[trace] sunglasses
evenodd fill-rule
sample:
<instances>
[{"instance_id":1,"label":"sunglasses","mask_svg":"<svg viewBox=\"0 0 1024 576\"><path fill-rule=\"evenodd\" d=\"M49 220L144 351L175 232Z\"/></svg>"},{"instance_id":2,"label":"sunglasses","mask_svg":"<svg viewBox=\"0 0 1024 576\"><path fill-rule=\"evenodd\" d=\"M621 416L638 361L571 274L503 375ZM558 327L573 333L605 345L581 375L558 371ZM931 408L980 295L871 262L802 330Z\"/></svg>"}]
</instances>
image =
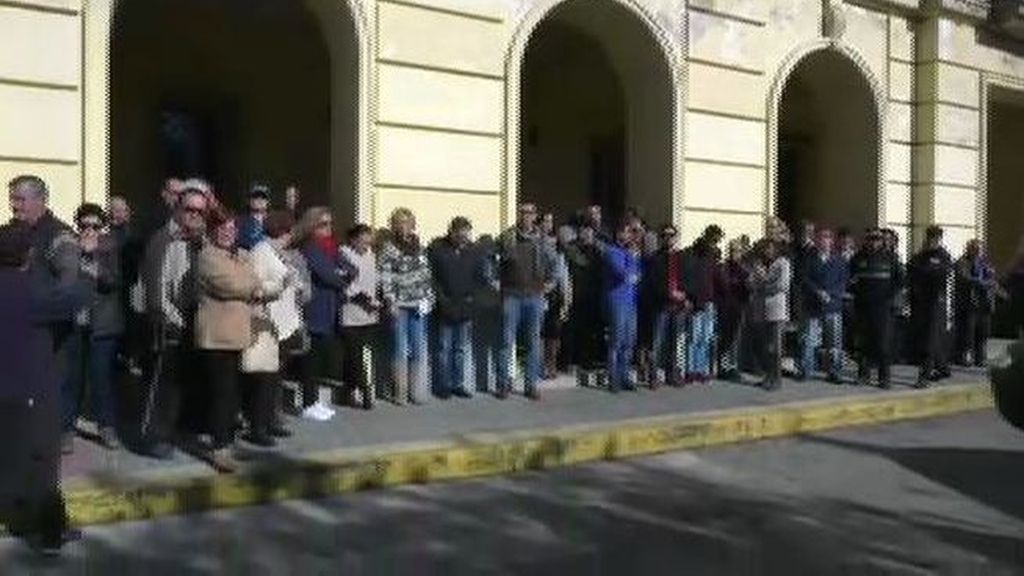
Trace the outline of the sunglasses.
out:
<instances>
[{"instance_id":1,"label":"sunglasses","mask_svg":"<svg viewBox=\"0 0 1024 576\"><path fill-rule=\"evenodd\" d=\"M103 225L98 223L83 223L78 226L83 231L98 231L103 229Z\"/></svg>"}]
</instances>

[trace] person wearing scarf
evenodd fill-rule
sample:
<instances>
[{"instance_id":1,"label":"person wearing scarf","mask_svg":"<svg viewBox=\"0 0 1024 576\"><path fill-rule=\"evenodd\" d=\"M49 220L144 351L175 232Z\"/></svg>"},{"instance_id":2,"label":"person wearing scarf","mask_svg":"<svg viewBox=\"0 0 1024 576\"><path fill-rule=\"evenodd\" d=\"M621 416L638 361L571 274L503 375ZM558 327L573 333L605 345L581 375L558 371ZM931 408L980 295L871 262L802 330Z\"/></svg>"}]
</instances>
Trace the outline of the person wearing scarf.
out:
<instances>
[{"instance_id":1,"label":"person wearing scarf","mask_svg":"<svg viewBox=\"0 0 1024 576\"><path fill-rule=\"evenodd\" d=\"M329 208L321 206L315 206L306 210L297 228L295 243L302 246L301 252L308 266L311 283L311 297L304 307L305 326L310 338L310 380L304 385L302 417L306 419L318 421L329 420L334 414L334 410L319 401L319 389L315 383L327 380L339 380L341 375L338 361L340 356L339 303L343 300L345 290L353 280L353 271L345 266L339 256L339 248L332 231L333 221Z\"/></svg>"}]
</instances>

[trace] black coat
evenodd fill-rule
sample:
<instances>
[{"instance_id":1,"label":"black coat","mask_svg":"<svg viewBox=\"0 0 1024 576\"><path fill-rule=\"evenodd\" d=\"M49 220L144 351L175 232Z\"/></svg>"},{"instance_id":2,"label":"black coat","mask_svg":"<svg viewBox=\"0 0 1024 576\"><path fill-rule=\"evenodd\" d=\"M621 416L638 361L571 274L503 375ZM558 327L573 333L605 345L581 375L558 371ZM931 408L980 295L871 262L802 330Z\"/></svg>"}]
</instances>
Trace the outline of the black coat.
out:
<instances>
[{"instance_id":1,"label":"black coat","mask_svg":"<svg viewBox=\"0 0 1024 576\"><path fill-rule=\"evenodd\" d=\"M487 285L481 250L471 245L459 248L446 238L442 238L432 243L428 251L428 257L430 262L438 313L441 320L451 322L462 322L471 318L474 310L476 296Z\"/></svg>"},{"instance_id":2,"label":"black coat","mask_svg":"<svg viewBox=\"0 0 1024 576\"><path fill-rule=\"evenodd\" d=\"M921 356L935 333L943 333L946 329L947 293L952 281L952 261L947 251L941 248L923 250L914 256L908 264L908 280L910 292L911 316L911 339L915 344L913 352Z\"/></svg>"},{"instance_id":3,"label":"black coat","mask_svg":"<svg viewBox=\"0 0 1024 576\"><path fill-rule=\"evenodd\" d=\"M0 269L0 361L4 374L0 382L0 436L18 441L6 443L0 455L0 507L6 515L12 512L11 504L14 498L35 501L56 488L59 474L60 402L60 383L63 376L58 369L60 365L56 360L59 341L55 328L68 322L76 309L86 302L87 294L80 284L61 286L53 282L46 270L37 267L30 272L10 269Z\"/></svg>"}]
</instances>

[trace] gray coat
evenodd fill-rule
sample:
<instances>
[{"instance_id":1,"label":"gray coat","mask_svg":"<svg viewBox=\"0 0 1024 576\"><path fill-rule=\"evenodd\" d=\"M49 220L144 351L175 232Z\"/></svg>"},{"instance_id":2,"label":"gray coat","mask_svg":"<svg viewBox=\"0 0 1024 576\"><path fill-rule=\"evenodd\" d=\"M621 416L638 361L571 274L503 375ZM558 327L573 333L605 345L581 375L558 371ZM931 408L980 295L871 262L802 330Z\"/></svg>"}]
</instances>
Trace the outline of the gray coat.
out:
<instances>
[{"instance_id":1,"label":"gray coat","mask_svg":"<svg viewBox=\"0 0 1024 576\"><path fill-rule=\"evenodd\" d=\"M88 290L88 306L79 312L76 319L79 326L87 326L91 328L93 337L110 337L122 334L124 330L124 316L121 297L122 284L117 242L112 238L106 236L101 238L99 246L92 255L82 253L80 259L80 277Z\"/></svg>"},{"instance_id":2,"label":"gray coat","mask_svg":"<svg viewBox=\"0 0 1024 576\"><path fill-rule=\"evenodd\" d=\"M758 267L750 276L750 282L753 295L751 302L751 309L752 317L755 321L770 322L789 322L789 291L792 278L791 267L789 260L783 256L779 256L767 267Z\"/></svg>"}]
</instances>

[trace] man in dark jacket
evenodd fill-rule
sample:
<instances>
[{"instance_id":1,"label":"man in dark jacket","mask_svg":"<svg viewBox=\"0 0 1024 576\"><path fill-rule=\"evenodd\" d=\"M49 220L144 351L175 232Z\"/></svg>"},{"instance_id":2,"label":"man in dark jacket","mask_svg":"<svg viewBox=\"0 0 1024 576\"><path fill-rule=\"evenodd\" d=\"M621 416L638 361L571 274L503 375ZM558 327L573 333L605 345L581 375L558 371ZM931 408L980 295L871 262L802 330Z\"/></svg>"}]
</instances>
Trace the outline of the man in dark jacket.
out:
<instances>
[{"instance_id":1,"label":"man in dark jacket","mask_svg":"<svg viewBox=\"0 0 1024 576\"><path fill-rule=\"evenodd\" d=\"M141 237L132 221L132 210L126 199L120 196L110 196L107 208L109 219L109 236L114 243L117 250L121 288L119 292L125 325L125 333L118 345L118 364L127 369L129 373L136 377L141 375L141 363L145 353L147 342L147 334L144 314L135 311L131 305L132 290L139 278L140 270L145 250L145 238Z\"/></svg>"},{"instance_id":2,"label":"man in dark jacket","mask_svg":"<svg viewBox=\"0 0 1024 576\"><path fill-rule=\"evenodd\" d=\"M536 223L537 213L535 204L525 203L519 206L519 216L516 226L503 233L499 242L503 307L503 344L501 352L498 398L505 399L511 391L514 365L514 354L517 336L522 327L527 333L525 384L525 395L532 400L540 400L537 384L540 374L541 322L544 314L545 300L544 295L552 289L555 276L556 256L548 243L544 240Z\"/></svg>"},{"instance_id":3,"label":"man in dark jacket","mask_svg":"<svg viewBox=\"0 0 1024 576\"><path fill-rule=\"evenodd\" d=\"M653 389L665 383L675 386L682 385L684 364L682 343L685 337L687 300L680 281L679 266L680 255L677 248L678 234L674 225L666 225L661 228L658 250L646 258L642 267L644 271L642 282L641 299L642 305L650 309L651 327L641 326L642 330L653 329L651 341L651 356L653 374L645 375L645 379Z\"/></svg>"},{"instance_id":4,"label":"man in dark jacket","mask_svg":"<svg viewBox=\"0 0 1024 576\"><path fill-rule=\"evenodd\" d=\"M471 222L464 217L456 217L451 221L447 236L434 242L428 251L436 300L439 337L437 371L440 379L439 394L444 400L452 395L468 399L471 395L465 386L465 375L466 361L470 354L471 337L473 326L474 299L485 280L479 251L470 246Z\"/></svg>"},{"instance_id":5,"label":"man in dark jacket","mask_svg":"<svg viewBox=\"0 0 1024 576\"><path fill-rule=\"evenodd\" d=\"M53 282L49 270L39 267L40 260L30 256L33 231L27 224L17 222L0 227L0 364L5 372L0 384L0 437L17 440L7 443L0 454L0 513L12 534L24 537L38 550L46 554L56 554L64 543L81 536L76 530L70 529L59 487L60 454L59 445L60 428L59 421L60 406L59 381L62 376L55 361L54 329L67 323L84 300L84 293L76 282L64 285Z\"/></svg>"},{"instance_id":6,"label":"man in dark jacket","mask_svg":"<svg viewBox=\"0 0 1024 576\"><path fill-rule=\"evenodd\" d=\"M747 322L747 311L750 299L749 279L750 255L749 240L744 237L731 240L727 246L727 259L719 265L718 284L715 291L719 343L718 347L719 375L721 379L736 382L742 382L742 369L747 358L744 354L744 333Z\"/></svg>"},{"instance_id":7,"label":"man in dark jacket","mask_svg":"<svg viewBox=\"0 0 1024 576\"><path fill-rule=\"evenodd\" d=\"M925 247L912 258L908 265L911 306L912 339L915 344L919 368L917 387L922 388L927 387L930 381L936 381L949 375L946 348L948 290L951 281L952 264L950 255L942 245L943 230L937 226L930 226L926 231Z\"/></svg>"},{"instance_id":8,"label":"man in dark jacket","mask_svg":"<svg viewBox=\"0 0 1024 576\"><path fill-rule=\"evenodd\" d=\"M890 252L885 249L883 234L879 229L868 230L864 244L851 261L850 271L859 349L857 384L868 385L870 366L878 367L878 386L885 389L891 388L890 371L892 355L891 343L892 303L903 282L898 263Z\"/></svg>"},{"instance_id":9,"label":"man in dark jacket","mask_svg":"<svg viewBox=\"0 0 1024 576\"><path fill-rule=\"evenodd\" d=\"M831 383L840 383L843 356L842 329L842 314L849 273L847 262L833 250L832 232L824 227L816 231L816 249L803 260L803 269L798 289L803 295L803 318L801 322L801 358L799 375L803 378L813 375L817 370L816 351L822 346L828 354L827 377Z\"/></svg>"},{"instance_id":10,"label":"man in dark jacket","mask_svg":"<svg viewBox=\"0 0 1024 576\"><path fill-rule=\"evenodd\" d=\"M603 308L602 283L603 279L603 257L596 231L587 225L578 229L578 237L566 251L566 257L569 265L573 296L569 316L572 346L572 361L577 367L580 384L586 386L597 385L598 370L604 364L605 354L605 317L600 312Z\"/></svg>"},{"instance_id":11,"label":"man in dark jacket","mask_svg":"<svg viewBox=\"0 0 1024 576\"><path fill-rule=\"evenodd\" d=\"M981 244L978 240L972 239L966 245L964 254L957 262L955 267L956 277L955 289L956 339L955 359L958 365L968 366L968 351L971 351L972 361L975 366L982 367L987 364L986 350L997 291L995 271L982 249Z\"/></svg>"},{"instance_id":12,"label":"man in dark jacket","mask_svg":"<svg viewBox=\"0 0 1024 576\"><path fill-rule=\"evenodd\" d=\"M685 381L690 382L707 382L711 375L716 312L714 304L715 300L714 290L720 254L718 246L724 236L721 228L711 224L694 244L680 255L680 269L682 289L691 307L687 337L687 357Z\"/></svg>"}]
</instances>

